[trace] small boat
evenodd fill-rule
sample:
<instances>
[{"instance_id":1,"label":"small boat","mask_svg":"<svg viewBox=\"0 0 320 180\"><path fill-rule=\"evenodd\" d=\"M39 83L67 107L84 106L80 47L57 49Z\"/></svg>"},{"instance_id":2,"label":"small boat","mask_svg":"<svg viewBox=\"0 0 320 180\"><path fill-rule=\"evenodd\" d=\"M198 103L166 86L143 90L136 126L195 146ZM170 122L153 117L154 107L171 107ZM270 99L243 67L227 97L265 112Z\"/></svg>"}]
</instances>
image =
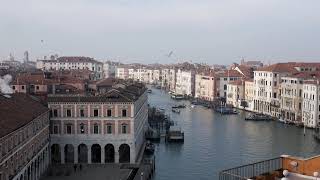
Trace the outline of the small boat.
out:
<instances>
[{"instance_id":1,"label":"small boat","mask_svg":"<svg viewBox=\"0 0 320 180\"><path fill-rule=\"evenodd\" d=\"M228 114L238 114L238 111L234 110L233 108L222 106L215 108L215 111L221 114L227 115Z\"/></svg>"},{"instance_id":2,"label":"small boat","mask_svg":"<svg viewBox=\"0 0 320 180\"><path fill-rule=\"evenodd\" d=\"M177 100L181 100L185 98L184 97L183 95L172 94L171 97L172 98Z\"/></svg>"},{"instance_id":3,"label":"small boat","mask_svg":"<svg viewBox=\"0 0 320 180\"><path fill-rule=\"evenodd\" d=\"M146 154L151 155L154 153L155 149L155 145L149 141L147 141L145 148L145 152Z\"/></svg>"},{"instance_id":4,"label":"small boat","mask_svg":"<svg viewBox=\"0 0 320 180\"><path fill-rule=\"evenodd\" d=\"M148 93L152 93L152 90L150 89L147 90Z\"/></svg>"},{"instance_id":5,"label":"small boat","mask_svg":"<svg viewBox=\"0 0 320 180\"><path fill-rule=\"evenodd\" d=\"M245 118L245 120L260 121L268 121L273 120L271 116L260 113L256 113L258 114L253 114L248 117Z\"/></svg>"},{"instance_id":6,"label":"small boat","mask_svg":"<svg viewBox=\"0 0 320 180\"><path fill-rule=\"evenodd\" d=\"M195 100L194 100L190 103L193 105L199 105L199 102Z\"/></svg>"},{"instance_id":7,"label":"small boat","mask_svg":"<svg viewBox=\"0 0 320 180\"><path fill-rule=\"evenodd\" d=\"M186 105L182 104L178 105L172 106L172 108L186 108Z\"/></svg>"},{"instance_id":8,"label":"small boat","mask_svg":"<svg viewBox=\"0 0 320 180\"><path fill-rule=\"evenodd\" d=\"M172 112L177 113L179 114L180 112L180 110L176 108L174 108L173 107Z\"/></svg>"},{"instance_id":9,"label":"small boat","mask_svg":"<svg viewBox=\"0 0 320 180\"><path fill-rule=\"evenodd\" d=\"M161 87L162 86L158 85L157 84L156 89L161 89Z\"/></svg>"},{"instance_id":10,"label":"small boat","mask_svg":"<svg viewBox=\"0 0 320 180\"><path fill-rule=\"evenodd\" d=\"M287 121L281 118L280 117L278 121L282 123L287 124Z\"/></svg>"},{"instance_id":11,"label":"small boat","mask_svg":"<svg viewBox=\"0 0 320 180\"><path fill-rule=\"evenodd\" d=\"M195 104L194 106L192 103L191 108L195 108Z\"/></svg>"}]
</instances>

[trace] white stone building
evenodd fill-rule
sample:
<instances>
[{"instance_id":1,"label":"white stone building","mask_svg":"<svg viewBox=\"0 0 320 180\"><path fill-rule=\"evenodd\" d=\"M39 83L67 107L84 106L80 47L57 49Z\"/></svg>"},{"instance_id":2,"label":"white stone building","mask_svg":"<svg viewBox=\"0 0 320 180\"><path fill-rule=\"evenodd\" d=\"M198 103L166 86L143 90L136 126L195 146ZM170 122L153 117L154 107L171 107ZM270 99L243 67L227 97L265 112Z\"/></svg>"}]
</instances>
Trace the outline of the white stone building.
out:
<instances>
[{"instance_id":1,"label":"white stone building","mask_svg":"<svg viewBox=\"0 0 320 180\"><path fill-rule=\"evenodd\" d=\"M168 87L169 91L174 92L175 92L176 88L176 74L177 70L175 68L171 68L169 71L169 78Z\"/></svg>"},{"instance_id":2,"label":"white stone building","mask_svg":"<svg viewBox=\"0 0 320 180\"><path fill-rule=\"evenodd\" d=\"M194 71L190 70L184 70L178 69L178 70L176 74L176 79L175 90L175 94L182 95L190 96L194 96L195 86L195 75Z\"/></svg>"},{"instance_id":3,"label":"white stone building","mask_svg":"<svg viewBox=\"0 0 320 180\"><path fill-rule=\"evenodd\" d=\"M243 102L245 97L244 90L244 85L245 85L243 80L236 80L238 81L233 81L228 84L227 87L227 96L226 103L233 106L233 107L240 108L242 100Z\"/></svg>"},{"instance_id":4,"label":"white stone building","mask_svg":"<svg viewBox=\"0 0 320 180\"><path fill-rule=\"evenodd\" d=\"M130 70L133 70L131 69L130 69L125 65L121 65L117 67L115 73L115 77L119 79L133 79L133 76L129 74L129 70L131 72Z\"/></svg>"},{"instance_id":5,"label":"white stone building","mask_svg":"<svg viewBox=\"0 0 320 180\"><path fill-rule=\"evenodd\" d=\"M48 97L48 106L51 110L51 118L50 122L51 132L51 156L54 163L110 163L136 163L143 149L145 141L145 132L147 127L148 111L147 92L145 86L139 83L128 85L118 84L116 89L112 89L102 94L95 96L78 96L66 95L68 96L57 95Z\"/></svg>"},{"instance_id":6,"label":"white stone building","mask_svg":"<svg viewBox=\"0 0 320 180\"><path fill-rule=\"evenodd\" d=\"M282 77L281 79L280 90L281 94L280 97L281 119L292 122L301 122L302 120L302 110L303 90L303 82L304 78L296 75L291 76Z\"/></svg>"},{"instance_id":7,"label":"white stone building","mask_svg":"<svg viewBox=\"0 0 320 180\"><path fill-rule=\"evenodd\" d=\"M319 126L320 118L320 79L313 79L315 80L310 80L304 81L303 88L303 96L302 115L302 121L306 127L309 127L314 128L317 126Z\"/></svg>"},{"instance_id":8,"label":"white stone building","mask_svg":"<svg viewBox=\"0 0 320 180\"><path fill-rule=\"evenodd\" d=\"M80 57L74 56L76 57L69 56L71 57L60 57L56 59L46 60L37 60L36 64L36 68L44 71L48 71L69 70L88 70L92 72L94 72L95 76L94 79L102 79L103 77L103 63L97 61L92 58L88 57Z\"/></svg>"},{"instance_id":9,"label":"white stone building","mask_svg":"<svg viewBox=\"0 0 320 180\"><path fill-rule=\"evenodd\" d=\"M253 80L246 80L245 83L245 92L244 97L245 95L244 99L246 103L245 108L246 109L250 111L253 111L254 101L256 91L255 93L254 83Z\"/></svg>"},{"instance_id":10,"label":"white stone building","mask_svg":"<svg viewBox=\"0 0 320 180\"><path fill-rule=\"evenodd\" d=\"M278 118L281 118L280 97L280 88L281 78L289 76L295 73L304 72L316 72L319 68L320 63L299 63L292 62L288 63L279 63L268 66L258 69L254 73L254 78L255 88L256 94L254 102L254 111L263 113L271 115Z\"/></svg>"},{"instance_id":11,"label":"white stone building","mask_svg":"<svg viewBox=\"0 0 320 180\"><path fill-rule=\"evenodd\" d=\"M231 82L239 80L241 80L244 76L237 71L235 70L226 70L219 74L219 94L218 92L219 97L222 97L227 98L227 85Z\"/></svg>"}]
</instances>

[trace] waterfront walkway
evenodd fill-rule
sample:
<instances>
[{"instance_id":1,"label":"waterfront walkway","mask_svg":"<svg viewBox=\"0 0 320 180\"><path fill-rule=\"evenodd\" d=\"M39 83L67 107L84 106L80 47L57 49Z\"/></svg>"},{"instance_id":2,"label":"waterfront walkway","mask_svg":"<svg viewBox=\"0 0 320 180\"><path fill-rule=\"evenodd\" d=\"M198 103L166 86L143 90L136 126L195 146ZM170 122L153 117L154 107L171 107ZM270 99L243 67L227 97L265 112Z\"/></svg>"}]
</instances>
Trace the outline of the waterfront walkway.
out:
<instances>
[{"instance_id":1,"label":"waterfront walkway","mask_svg":"<svg viewBox=\"0 0 320 180\"><path fill-rule=\"evenodd\" d=\"M96 180L126 180L131 171L130 169L121 169L119 164L109 164L97 165L91 164L93 165L83 165L83 167L81 171L80 172L79 165L76 173L74 170L73 165L62 165L51 167L48 173L48 176L41 178L43 180L62 180L60 179L67 180L91 180L89 179Z\"/></svg>"}]
</instances>

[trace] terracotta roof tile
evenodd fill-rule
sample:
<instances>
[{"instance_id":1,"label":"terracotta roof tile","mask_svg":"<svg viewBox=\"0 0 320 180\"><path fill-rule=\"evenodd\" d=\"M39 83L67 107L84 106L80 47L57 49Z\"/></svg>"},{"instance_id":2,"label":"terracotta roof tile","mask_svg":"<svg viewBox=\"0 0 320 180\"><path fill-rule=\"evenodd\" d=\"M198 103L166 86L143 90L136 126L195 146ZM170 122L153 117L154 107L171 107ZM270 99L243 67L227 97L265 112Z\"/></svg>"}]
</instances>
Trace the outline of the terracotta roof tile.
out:
<instances>
[{"instance_id":1,"label":"terracotta roof tile","mask_svg":"<svg viewBox=\"0 0 320 180\"><path fill-rule=\"evenodd\" d=\"M22 127L30 122L34 119L36 118L47 111L48 111L48 108L47 108L39 102L35 100L29 96L25 94L16 93L11 95L11 98L4 97L3 95L0 95L0 118L1 116L0 125L1 129L0 133L0 137L2 137Z\"/></svg>"}]
</instances>

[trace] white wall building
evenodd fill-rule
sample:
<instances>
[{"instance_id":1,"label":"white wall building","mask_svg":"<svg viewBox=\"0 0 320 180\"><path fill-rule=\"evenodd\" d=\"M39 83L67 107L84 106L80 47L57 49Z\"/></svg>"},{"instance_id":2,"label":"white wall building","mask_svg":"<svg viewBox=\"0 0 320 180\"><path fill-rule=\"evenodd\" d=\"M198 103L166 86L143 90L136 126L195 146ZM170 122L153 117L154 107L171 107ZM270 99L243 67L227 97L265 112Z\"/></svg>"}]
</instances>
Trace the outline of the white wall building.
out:
<instances>
[{"instance_id":1,"label":"white wall building","mask_svg":"<svg viewBox=\"0 0 320 180\"><path fill-rule=\"evenodd\" d=\"M175 94L191 96L194 96L195 86L195 75L194 71L187 71L179 69L178 70L176 74L176 81Z\"/></svg>"},{"instance_id":2,"label":"white wall building","mask_svg":"<svg viewBox=\"0 0 320 180\"><path fill-rule=\"evenodd\" d=\"M125 65L121 65L116 68L115 77L119 79L126 79L130 78L129 75L129 71L128 67L124 66Z\"/></svg>"},{"instance_id":3,"label":"white wall building","mask_svg":"<svg viewBox=\"0 0 320 180\"><path fill-rule=\"evenodd\" d=\"M36 64L36 68L45 71L69 70L87 70L91 71L95 73L95 79L102 79L103 77L103 63L97 61L92 58L88 57L58 57L60 58L49 60L37 60Z\"/></svg>"},{"instance_id":4,"label":"white wall building","mask_svg":"<svg viewBox=\"0 0 320 180\"><path fill-rule=\"evenodd\" d=\"M302 120L302 110L303 90L303 79L293 75L293 76L282 77L281 79L280 90L281 94L280 99L281 115L281 119L288 121L295 122L301 122Z\"/></svg>"},{"instance_id":5,"label":"white wall building","mask_svg":"<svg viewBox=\"0 0 320 180\"><path fill-rule=\"evenodd\" d=\"M319 79L315 80L312 80L304 81L303 88L303 97L302 116L302 122L308 127L310 127L315 128L315 127L320 125L319 123L320 121L320 90Z\"/></svg>"},{"instance_id":6,"label":"white wall building","mask_svg":"<svg viewBox=\"0 0 320 180\"><path fill-rule=\"evenodd\" d=\"M241 75L238 71L234 70L225 70L223 73L219 74L219 92L219 97L223 97L226 98L227 96L227 85L231 82L236 81L242 79L243 75Z\"/></svg>"},{"instance_id":7,"label":"white wall building","mask_svg":"<svg viewBox=\"0 0 320 180\"><path fill-rule=\"evenodd\" d=\"M116 67L117 67L115 63L108 61L109 62L104 62L103 65L103 70L104 78L115 77Z\"/></svg>"}]
</instances>

